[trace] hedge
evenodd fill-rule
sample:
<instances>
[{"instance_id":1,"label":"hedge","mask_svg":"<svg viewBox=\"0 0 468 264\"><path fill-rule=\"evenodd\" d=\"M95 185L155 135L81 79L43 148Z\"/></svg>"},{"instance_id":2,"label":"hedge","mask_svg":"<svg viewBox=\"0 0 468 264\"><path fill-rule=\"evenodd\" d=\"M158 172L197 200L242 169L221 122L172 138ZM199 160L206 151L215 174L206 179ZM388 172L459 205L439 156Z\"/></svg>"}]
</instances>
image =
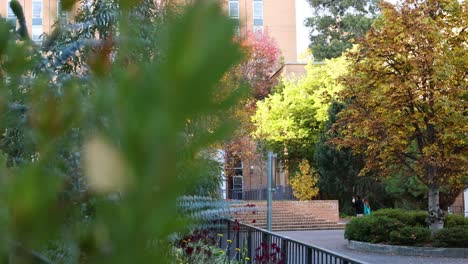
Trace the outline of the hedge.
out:
<instances>
[{"instance_id":1,"label":"hedge","mask_svg":"<svg viewBox=\"0 0 468 264\"><path fill-rule=\"evenodd\" d=\"M401 222L397 221L394 219L384 216L367 216L365 217L357 218L353 218L346 226L344 235L346 239L367 242L374 243L378 243L387 242L391 231L398 229L404 226Z\"/></svg>"},{"instance_id":2,"label":"hedge","mask_svg":"<svg viewBox=\"0 0 468 264\"><path fill-rule=\"evenodd\" d=\"M444 227L449 228L460 226L466 226L468 229L468 218L465 218L463 215L459 214L456 215L454 214L450 215L448 215L447 219L446 219Z\"/></svg>"},{"instance_id":3,"label":"hedge","mask_svg":"<svg viewBox=\"0 0 468 264\"><path fill-rule=\"evenodd\" d=\"M449 215L445 222L445 228L436 232L431 239L431 233L425 221L428 215L425 211L411 211L400 209L383 209L375 212L371 216L357 217L353 218L346 226L344 235L346 239L372 243L382 243L398 245L418 246L430 244L436 247L468 247L468 218L463 217L463 215Z\"/></svg>"},{"instance_id":4,"label":"hedge","mask_svg":"<svg viewBox=\"0 0 468 264\"><path fill-rule=\"evenodd\" d=\"M397 245L422 245L426 244L430 241L431 233L429 229L425 227L417 226L406 226L390 232L389 239L389 243Z\"/></svg>"},{"instance_id":5,"label":"hedge","mask_svg":"<svg viewBox=\"0 0 468 264\"><path fill-rule=\"evenodd\" d=\"M432 245L436 247L453 247L457 248L468 247L468 226L455 226L457 227L445 228L440 230L435 233L433 237Z\"/></svg>"},{"instance_id":6,"label":"hedge","mask_svg":"<svg viewBox=\"0 0 468 264\"><path fill-rule=\"evenodd\" d=\"M417 226L415 225L423 226L427 226L426 221L425 223L427 216L428 218L428 213L425 211L413 211L401 209L382 209L377 211L376 211L372 214L375 216L385 216L394 219L396 219L405 225L412 226Z\"/></svg>"}]
</instances>

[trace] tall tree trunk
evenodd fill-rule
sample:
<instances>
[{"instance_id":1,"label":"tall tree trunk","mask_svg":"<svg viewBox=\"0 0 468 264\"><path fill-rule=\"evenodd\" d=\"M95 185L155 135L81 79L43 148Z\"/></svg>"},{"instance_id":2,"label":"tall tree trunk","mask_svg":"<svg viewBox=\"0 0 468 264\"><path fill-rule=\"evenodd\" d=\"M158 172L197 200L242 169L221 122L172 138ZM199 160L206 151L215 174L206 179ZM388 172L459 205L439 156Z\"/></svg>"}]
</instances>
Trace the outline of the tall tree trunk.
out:
<instances>
[{"instance_id":1,"label":"tall tree trunk","mask_svg":"<svg viewBox=\"0 0 468 264\"><path fill-rule=\"evenodd\" d=\"M443 228L445 215L444 211L441 210L439 204L439 191L440 187L436 185L431 185L430 187L429 185L428 198L428 207L429 211L428 222L430 229L432 233Z\"/></svg>"}]
</instances>

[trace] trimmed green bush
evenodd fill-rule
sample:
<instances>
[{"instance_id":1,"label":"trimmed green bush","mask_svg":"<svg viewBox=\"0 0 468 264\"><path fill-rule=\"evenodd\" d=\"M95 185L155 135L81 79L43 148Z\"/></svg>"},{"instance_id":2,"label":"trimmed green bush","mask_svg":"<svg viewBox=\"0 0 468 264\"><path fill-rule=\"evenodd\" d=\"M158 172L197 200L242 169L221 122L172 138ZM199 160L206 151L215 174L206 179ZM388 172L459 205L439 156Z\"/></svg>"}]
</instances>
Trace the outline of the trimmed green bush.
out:
<instances>
[{"instance_id":1,"label":"trimmed green bush","mask_svg":"<svg viewBox=\"0 0 468 264\"><path fill-rule=\"evenodd\" d=\"M457 226L450 228L445 228L438 231L434 234L432 244L435 247L441 247L468 248L468 226Z\"/></svg>"},{"instance_id":2,"label":"trimmed green bush","mask_svg":"<svg viewBox=\"0 0 468 264\"><path fill-rule=\"evenodd\" d=\"M370 216L365 216L367 217L354 218L346 225L344 235L345 238L351 240L367 242L370 242L370 236L372 225L372 217Z\"/></svg>"},{"instance_id":3,"label":"trimmed green bush","mask_svg":"<svg viewBox=\"0 0 468 264\"><path fill-rule=\"evenodd\" d=\"M426 211L408 211L409 214L411 218L411 220L414 224L415 225L419 225L425 227L427 227L428 226L426 222L426 220L428 216L428 212Z\"/></svg>"},{"instance_id":4,"label":"trimmed green bush","mask_svg":"<svg viewBox=\"0 0 468 264\"><path fill-rule=\"evenodd\" d=\"M402 228L404 225L400 221L384 216L367 216L365 217L357 218L353 218L347 225L345 229L345 238L351 240L361 241L365 242L378 243L387 242L390 232L397 229Z\"/></svg>"},{"instance_id":5,"label":"trimmed green bush","mask_svg":"<svg viewBox=\"0 0 468 264\"><path fill-rule=\"evenodd\" d=\"M448 215L444 225L446 228L450 228L460 226L467 226L468 228L468 218L465 218L464 215L458 214L451 214L453 215Z\"/></svg>"},{"instance_id":6,"label":"trimmed green bush","mask_svg":"<svg viewBox=\"0 0 468 264\"><path fill-rule=\"evenodd\" d=\"M427 213L423 211L411 211L400 209L382 209L368 216L353 218L346 226L344 235L346 239L372 243L381 243L399 245L416 246L420 246L431 243L434 247L468 247L468 220L461 215L449 215L446 220L445 224L445 228L435 233L431 240L431 234L429 229L425 223L427 217Z\"/></svg>"},{"instance_id":7,"label":"trimmed green bush","mask_svg":"<svg viewBox=\"0 0 468 264\"><path fill-rule=\"evenodd\" d=\"M385 216L399 221L405 225L412 226L417 226L415 225L424 226L428 225L425 222L425 221L428 215L428 213L424 211L413 211L401 209L382 209L373 213L373 215L378 216Z\"/></svg>"},{"instance_id":8,"label":"trimmed green bush","mask_svg":"<svg viewBox=\"0 0 468 264\"><path fill-rule=\"evenodd\" d=\"M391 231L389 235L389 243L397 245L421 245L429 242L431 234L429 229L425 227L417 226L405 226L397 230Z\"/></svg>"}]
</instances>

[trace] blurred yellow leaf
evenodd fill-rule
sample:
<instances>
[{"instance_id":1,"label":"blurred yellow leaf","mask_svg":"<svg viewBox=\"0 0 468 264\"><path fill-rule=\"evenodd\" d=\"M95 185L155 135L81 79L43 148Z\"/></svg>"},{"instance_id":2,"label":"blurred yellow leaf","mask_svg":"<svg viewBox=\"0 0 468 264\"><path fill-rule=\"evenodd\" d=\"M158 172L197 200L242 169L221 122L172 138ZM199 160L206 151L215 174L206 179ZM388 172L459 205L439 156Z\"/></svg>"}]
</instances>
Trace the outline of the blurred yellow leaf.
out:
<instances>
[{"instance_id":1,"label":"blurred yellow leaf","mask_svg":"<svg viewBox=\"0 0 468 264\"><path fill-rule=\"evenodd\" d=\"M123 191L128 184L129 179L128 176L128 167L124 159L117 149L100 136L92 136L84 146L84 165L85 175L91 189L97 192L106 193L110 192Z\"/></svg>"}]
</instances>

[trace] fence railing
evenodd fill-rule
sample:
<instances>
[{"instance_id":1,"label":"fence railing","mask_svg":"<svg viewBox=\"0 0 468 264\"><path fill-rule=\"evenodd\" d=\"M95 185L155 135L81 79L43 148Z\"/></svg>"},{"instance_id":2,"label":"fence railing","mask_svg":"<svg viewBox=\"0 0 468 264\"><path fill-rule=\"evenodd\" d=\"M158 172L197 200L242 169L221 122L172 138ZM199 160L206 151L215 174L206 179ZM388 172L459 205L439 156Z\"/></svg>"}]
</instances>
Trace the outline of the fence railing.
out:
<instances>
[{"instance_id":1,"label":"fence railing","mask_svg":"<svg viewBox=\"0 0 468 264\"><path fill-rule=\"evenodd\" d=\"M266 187L261 189L241 190L232 189L228 191L230 192L229 199L242 200L267 200L267 191ZM272 200L296 200L293 194L291 186L277 186L272 193Z\"/></svg>"},{"instance_id":2,"label":"fence railing","mask_svg":"<svg viewBox=\"0 0 468 264\"><path fill-rule=\"evenodd\" d=\"M468 214L468 211L465 212L464 210L464 206L451 206L449 207L448 208L448 213L451 214Z\"/></svg>"},{"instance_id":3,"label":"fence railing","mask_svg":"<svg viewBox=\"0 0 468 264\"><path fill-rule=\"evenodd\" d=\"M287 237L256 227L229 220L222 220L220 226L219 232L228 238L220 240L220 248L227 250L228 255L238 260L242 260L242 251L252 261L247 263L271 263L294 264L366 264L365 262L359 261L345 256L333 251L314 246L309 245ZM277 260L272 262L272 258Z\"/></svg>"}]
</instances>

